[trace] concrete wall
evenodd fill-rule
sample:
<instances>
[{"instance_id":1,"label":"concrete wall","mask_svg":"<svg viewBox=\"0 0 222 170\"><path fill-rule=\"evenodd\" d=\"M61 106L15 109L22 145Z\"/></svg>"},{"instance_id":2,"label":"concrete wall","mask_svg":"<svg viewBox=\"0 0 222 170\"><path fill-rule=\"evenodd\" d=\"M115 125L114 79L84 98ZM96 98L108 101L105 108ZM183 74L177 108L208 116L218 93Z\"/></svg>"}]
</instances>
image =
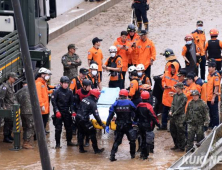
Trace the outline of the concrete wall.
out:
<instances>
[{"instance_id":1,"label":"concrete wall","mask_svg":"<svg viewBox=\"0 0 222 170\"><path fill-rule=\"evenodd\" d=\"M65 12L69 10L75 6L85 1L83 0L56 0L57 6L57 15L60 15Z\"/></svg>"}]
</instances>

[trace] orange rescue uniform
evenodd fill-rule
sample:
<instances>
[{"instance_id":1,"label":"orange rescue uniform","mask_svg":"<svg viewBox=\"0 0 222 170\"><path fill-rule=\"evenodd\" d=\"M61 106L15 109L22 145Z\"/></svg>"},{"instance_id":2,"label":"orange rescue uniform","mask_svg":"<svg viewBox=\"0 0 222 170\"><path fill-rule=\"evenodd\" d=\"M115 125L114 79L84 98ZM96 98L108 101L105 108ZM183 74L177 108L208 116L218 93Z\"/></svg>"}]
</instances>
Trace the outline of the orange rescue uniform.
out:
<instances>
[{"instance_id":1,"label":"orange rescue uniform","mask_svg":"<svg viewBox=\"0 0 222 170\"><path fill-rule=\"evenodd\" d=\"M49 114L50 110L49 101L48 93L49 94L48 90L47 83L42 77L40 77L35 81L37 92L38 98L40 106L41 107L45 106L43 107L45 107L45 111L44 113L41 109L41 114Z\"/></svg>"},{"instance_id":2,"label":"orange rescue uniform","mask_svg":"<svg viewBox=\"0 0 222 170\"><path fill-rule=\"evenodd\" d=\"M218 76L218 72L216 71L212 74L208 74L207 81L207 89L206 87L207 91L207 101L211 101L213 97L214 91L215 86L218 86L219 87L218 92L220 95L221 90L220 85L220 77ZM220 96L219 94L218 97L218 101L220 101Z\"/></svg>"},{"instance_id":3,"label":"orange rescue uniform","mask_svg":"<svg viewBox=\"0 0 222 170\"><path fill-rule=\"evenodd\" d=\"M187 98L187 100L186 109L188 105L191 100L193 99L191 95L192 91L197 90L198 90L200 94L201 90L201 87L198 88L196 83L194 81L191 85L187 86L185 86L185 88L183 92L186 96Z\"/></svg>"},{"instance_id":4,"label":"orange rescue uniform","mask_svg":"<svg viewBox=\"0 0 222 170\"><path fill-rule=\"evenodd\" d=\"M128 42L126 41L124 44L121 40L121 37L117 38L117 39L116 43L115 41L113 45L117 47L117 55L120 55L122 58L122 71L125 72L127 71L128 67L128 63L129 57L132 51L131 44ZM126 45L124 46L126 46L127 50L123 49L122 50L122 46Z\"/></svg>"},{"instance_id":5,"label":"orange rescue uniform","mask_svg":"<svg viewBox=\"0 0 222 170\"><path fill-rule=\"evenodd\" d=\"M140 81L134 79L134 81L133 79L130 83L129 96L132 100L133 99L137 91L139 93L140 92L140 88L142 84L141 83Z\"/></svg>"},{"instance_id":6,"label":"orange rescue uniform","mask_svg":"<svg viewBox=\"0 0 222 170\"><path fill-rule=\"evenodd\" d=\"M136 50L136 53L138 57L138 63L142 63L144 65L145 69L145 70L149 67L151 63L151 58L154 62L156 59L156 50L153 42L147 38L147 40L145 42L140 39L137 43L136 45L136 49L133 50Z\"/></svg>"},{"instance_id":7,"label":"orange rescue uniform","mask_svg":"<svg viewBox=\"0 0 222 170\"><path fill-rule=\"evenodd\" d=\"M131 53L131 54L128 55L129 61L128 59L128 64L132 64L135 65L139 64L138 61L138 57L135 50L134 49ZM133 43L137 43L140 39L140 37L136 32L133 37L133 38L132 40L129 34L128 34L127 38L127 42L129 42L131 47L132 47Z\"/></svg>"},{"instance_id":8,"label":"orange rescue uniform","mask_svg":"<svg viewBox=\"0 0 222 170\"><path fill-rule=\"evenodd\" d=\"M93 61L97 62L98 66L98 71L102 71L102 66L103 62L102 64L103 56L101 49L97 49L94 47L92 47L88 52L88 60L95 60Z\"/></svg>"},{"instance_id":9,"label":"orange rescue uniform","mask_svg":"<svg viewBox=\"0 0 222 170\"><path fill-rule=\"evenodd\" d=\"M77 77L78 81L77 83L76 78L73 78L70 84L70 88L69 86L70 90L72 90L74 94L76 94L78 89L80 89L82 86L82 81L78 75Z\"/></svg>"},{"instance_id":10,"label":"orange rescue uniform","mask_svg":"<svg viewBox=\"0 0 222 170\"><path fill-rule=\"evenodd\" d=\"M197 30L192 33L194 40L194 42L196 45L197 46L200 48L200 52L201 56L204 56L205 54L205 47L206 37L204 32L199 33Z\"/></svg>"}]
</instances>

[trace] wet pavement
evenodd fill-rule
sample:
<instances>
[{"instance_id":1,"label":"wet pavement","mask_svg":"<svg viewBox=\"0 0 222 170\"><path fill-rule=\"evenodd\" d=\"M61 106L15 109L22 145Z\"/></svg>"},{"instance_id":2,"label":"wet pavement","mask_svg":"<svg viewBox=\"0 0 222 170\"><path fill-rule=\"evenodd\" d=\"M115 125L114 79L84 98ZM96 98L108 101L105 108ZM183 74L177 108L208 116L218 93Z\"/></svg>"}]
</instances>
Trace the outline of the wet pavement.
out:
<instances>
[{"instance_id":1,"label":"wet pavement","mask_svg":"<svg viewBox=\"0 0 222 170\"><path fill-rule=\"evenodd\" d=\"M62 140L61 138L62 148L60 149L55 149L54 130L54 126L52 125L52 121L49 121L49 127L50 133L47 137L47 143L51 160L51 163L53 167L58 170L67 169L116 169L117 167L122 170L134 169L135 167L139 169L162 170L167 168L175 161L185 153L179 152L174 152L169 149L173 146L171 137L169 132L165 131L155 131L156 138L155 139L155 145L154 154L150 154L149 159L144 161L139 158L139 153L136 154L136 158L132 160L131 159L129 151L129 143L125 135L121 145L120 146L116 155L117 161L115 162L109 162L110 149L111 150L114 138L113 132L111 130L110 134L106 134L102 131L98 131L97 136L99 148L105 148L104 153L100 154L94 154L91 144L90 143L90 147L84 147L89 152L82 154L78 152L78 147L67 147L65 137L65 130L63 130ZM2 128L0 128L1 132L0 137L0 164L1 170L10 170L8 169L18 170L22 169L27 170L41 170L40 158L37 146L37 141L32 141L36 149L30 150L26 150L22 149L19 151L11 151L8 149L12 148L12 144L6 144L2 142L3 135L2 134ZM76 142L76 136L73 136L73 142Z\"/></svg>"}]
</instances>

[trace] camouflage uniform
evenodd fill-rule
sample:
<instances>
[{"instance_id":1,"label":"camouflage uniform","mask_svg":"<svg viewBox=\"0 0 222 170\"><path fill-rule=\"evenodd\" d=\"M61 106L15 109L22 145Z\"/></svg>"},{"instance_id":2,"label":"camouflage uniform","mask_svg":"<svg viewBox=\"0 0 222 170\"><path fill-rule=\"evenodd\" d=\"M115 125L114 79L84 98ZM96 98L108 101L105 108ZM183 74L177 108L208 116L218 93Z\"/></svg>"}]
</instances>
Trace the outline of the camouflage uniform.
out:
<instances>
[{"instance_id":1,"label":"camouflage uniform","mask_svg":"<svg viewBox=\"0 0 222 170\"><path fill-rule=\"evenodd\" d=\"M12 105L17 103L15 96L14 86L9 83L9 81L5 81L7 82L5 84L4 82L0 88L0 102L1 106L5 109L12 109ZM13 122L12 118L4 118L5 123L4 124L4 130L3 128L4 135L5 137L10 136L11 136L13 126Z\"/></svg>"},{"instance_id":2,"label":"camouflage uniform","mask_svg":"<svg viewBox=\"0 0 222 170\"><path fill-rule=\"evenodd\" d=\"M34 134L34 122L32 113L32 109L31 104L30 97L28 89L28 86L25 86L17 92L16 95L17 100L20 105L21 115L23 130L23 139L27 141L30 141L31 138Z\"/></svg>"},{"instance_id":3,"label":"camouflage uniform","mask_svg":"<svg viewBox=\"0 0 222 170\"><path fill-rule=\"evenodd\" d=\"M69 77L70 80L74 79L73 78L78 76L78 66L80 66L82 62L81 61L78 55L76 54L72 55L74 56L69 56L68 52L67 54L65 54L62 58L62 63L64 68L64 72L63 75ZM71 65L68 65L68 62L71 62ZM76 60L78 60L81 62L76 62Z\"/></svg>"},{"instance_id":4,"label":"camouflage uniform","mask_svg":"<svg viewBox=\"0 0 222 170\"><path fill-rule=\"evenodd\" d=\"M185 128L184 124L185 118L185 108L187 101L187 97L182 93L180 94L176 94L174 95L172 105L170 110L172 113L170 123L170 129L171 135L173 139L175 145L175 149L178 148L184 150L186 143Z\"/></svg>"},{"instance_id":5,"label":"camouflage uniform","mask_svg":"<svg viewBox=\"0 0 222 170\"><path fill-rule=\"evenodd\" d=\"M208 128L209 122L209 111L208 107L204 101L200 99L199 99L196 101L192 100L188 105L186 115L187 131L188 135L187 144L187 151L191 149L193 146L194 140L195 134L197 138L197 142L200 142L203 138L204 140L204 126L207 126Z\"/></svg>"}]
</instances>

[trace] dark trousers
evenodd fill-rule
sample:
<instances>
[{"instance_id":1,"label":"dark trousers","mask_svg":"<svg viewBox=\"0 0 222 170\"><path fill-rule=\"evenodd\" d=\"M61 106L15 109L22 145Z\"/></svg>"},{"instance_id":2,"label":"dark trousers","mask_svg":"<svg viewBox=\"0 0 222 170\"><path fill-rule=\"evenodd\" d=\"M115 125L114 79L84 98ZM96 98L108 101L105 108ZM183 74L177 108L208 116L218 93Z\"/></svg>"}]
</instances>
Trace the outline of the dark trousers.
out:
<instances>
[{"instance_id":1,"label":"dark trousers","mask_svg":"<svg viewBox=\"0 0 222 170\"><path fill-rule=\"evenodd\" d=\"M120 87L118 88L122 89L122 80L117 80L119 81L109 81L109 88L113 88Z\"/></svg>"},{"instance_id":2,"label":"dark trousers","mask_svg":"<svg viewBox=\"0 0 222 170\"><path fill-rule=\"evenodd\" d=\"M220 71L221 69L221 61L216 61L216 70Z\"/></svg>"},{"instance_id":3,"label":"dark trousers","mask_svg":"<svg viewBox=\"0 0 222 170\"><path fill-rule=\"evenodd\" d=\"M213 105L212 105L210 101L207 101L207 104L209 108L210 120L209 128L210 127L214 128L214 126L218 126L219 124L219 120L218 105L218 101L215 101Z\"/></svg>"},{"instance_id":4,"label":"dark trousers","mask_svg":"<svg viewBox=\"0 0 222 170\"><path fill-rule=\"evenodd\" d=\"M126 88L125 87L125 78L126 72L122 72L123 79L122 82L122 89Z\"/></svg>"},{"instance_id":5,"label":"dark trousers","mask_svg":"<svg viewBox=\"0 0 222 170\"><path fill-rule=\"evenodd\" d=\"M55 139L57 144L60 144L60 141L62 129L63 124L63 122L66 130L66 136L67 142L71 142L72 138L72 118L70 113L68 112L66 113L61 113L62 115L62 117L58 119L59 118L56 118L55 133Z\"/></svg>"},{"instance_id":6,"label":"dark trousers","mask_svg":"<svg viewBox=\"0 0 222 170\"><path fill-rule=\"evenodd\" d=\"M163 107L162 120L162 125L163 127L167 127L168 116L169 110L170 112L170 107L164 105Z\"/></svg>"},{"instance_id":7,"label":"dark trousers","mask_svg":"<svg viewBox=\"0 0 222 170\"><path fill-rule=\"evenodd\" d=\"M133 99L131 100L134 104L136 107L141 101L142 103L142 99L140 97L136 99Z\"/></svg>"},{"instance_id":8,"label":"dark trousers","mask_svg":"<svg viewBox=\"0 0 222 170\"><path fill-rule=\"evenodd\" d=\"M131 155L135 155L136 145L135 140L131 138L129 132L132 128L132 124L131 126L125 125L126 126L121 126L121 127L117 125L117 128L115 132L115 139L111 152L111 156L115 156L116 151L117 153L118 147L122 142L122 137L123 139L124 134L126 134L128 141L129 139L130 149L130 153Z\"/></svg>"},{"instance_id":9,"label":"dark trousers","mask_svg":"<svg viewBox=\"0 0 222 170\"><path fill-rule=\"evenodd\" d=\"M143 19L143 23L148 23L147 12L146 7L146 3L135 3L134 5L135 9L135 13L137 20L137 22L142 22Z\"/></svg>"},{"instance_id":10,"label":"dark trousers","mask_svg":"<svg viewBox=\"0 0 222 170\"><path fill-rule=\"evenodd\" d=\"M150 76L151 72L151 65L149 66L148 67L145 71L145 74L148 78L149 77L151 84L152 86L152 80Z\"/></svg>"},{"instance_id":11,"label":"dark trousers","mask_svg":"<svg viewBox=\"0 0 222 170\"><path fill-rule=\"evenodd\" d=\"M4 125L3 132L5 137L10 136L11 136L12 131L13 127L13 120L10 118L4 118Z\"/></svg>"},{"instance_id":12,"label":"dark trousers","mask_svg":"<svg viewBox=\"0 0 222 170\"><path fill-rule=\"evenodd\" d=\"M201 56L200 69L200 73L201 79L205 80L205 71L206 59L205 55L203 56Z\"/></svg>"},{"instance_id":13,"label":"dark trousers","mask_svg":"<svg viewBox=\"0 0 222 170\"><path fill-rule=\"evenodd\" d=\"M42 117L43 122L44 126L45 129L48 121L49 115L49 114L43 114Z\"/></svg>"}]
</instances>

